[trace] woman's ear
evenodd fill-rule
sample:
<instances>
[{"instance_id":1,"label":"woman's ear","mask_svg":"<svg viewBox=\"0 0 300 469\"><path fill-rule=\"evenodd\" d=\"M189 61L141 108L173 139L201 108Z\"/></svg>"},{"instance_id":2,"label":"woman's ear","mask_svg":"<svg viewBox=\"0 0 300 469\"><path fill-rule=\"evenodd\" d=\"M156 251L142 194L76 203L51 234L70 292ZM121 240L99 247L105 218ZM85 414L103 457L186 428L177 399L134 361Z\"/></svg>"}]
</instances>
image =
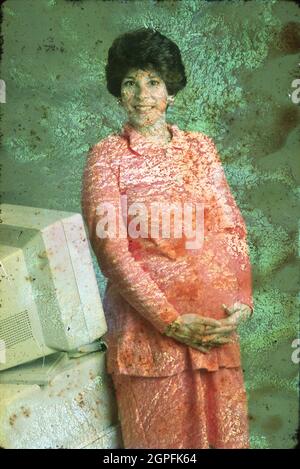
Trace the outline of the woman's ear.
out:
<instances>
[{"instance_id":1,"label":"woman's ear","mask_svg":"<svg viewBox=\"0 0 300 469\"><path fill-rule=\"evenodd\" d=\"M167 101L168 105L172 106L174 104L175 96L173 95L168 95Z\"/></svg>"}]
</instances>

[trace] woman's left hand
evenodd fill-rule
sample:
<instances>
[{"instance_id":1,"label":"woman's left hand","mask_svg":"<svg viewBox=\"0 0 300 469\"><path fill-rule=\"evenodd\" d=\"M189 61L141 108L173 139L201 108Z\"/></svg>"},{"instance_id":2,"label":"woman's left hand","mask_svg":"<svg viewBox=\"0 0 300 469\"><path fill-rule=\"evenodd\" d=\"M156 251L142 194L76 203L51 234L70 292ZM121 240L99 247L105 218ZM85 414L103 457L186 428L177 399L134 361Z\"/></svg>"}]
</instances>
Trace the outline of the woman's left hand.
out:
<instances>
[{"instance_id":1,"label":"woman's left hand","mask_svg":"<svg viewBox=\"0 0 300 469\"><path fill-rule=\"evenodd\" d=\"M222 306L228 316L227 318L217 320L221 323L221 329L227 326L232 326L236 328L241 323L245 321L251 317L252 312L251 308L247 305L242 303L237 302L232 305L234 306L228 307L223 304ZM211 331L218 332L218 328L212 328ZM208 327L207 331L209 332L210 330Z\"/></svg>"}]
</instances>

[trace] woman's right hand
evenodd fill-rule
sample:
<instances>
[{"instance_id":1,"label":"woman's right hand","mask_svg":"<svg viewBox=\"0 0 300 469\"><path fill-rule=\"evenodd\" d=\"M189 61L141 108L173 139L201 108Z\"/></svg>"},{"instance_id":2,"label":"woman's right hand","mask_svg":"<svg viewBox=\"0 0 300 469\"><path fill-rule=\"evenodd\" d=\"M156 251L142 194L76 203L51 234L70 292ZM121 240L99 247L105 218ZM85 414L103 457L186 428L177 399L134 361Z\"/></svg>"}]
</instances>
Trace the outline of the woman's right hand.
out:
<instances>
[{"instance_id":1,"label":"woman's right hand","mask_svg":"<svg viewBox=\"0 0 300 469\"><path fill-rule=\"evenodd\" d=\"M170 325L168 327L165 333L168 336L176 340L201 351L207 353L212 347L216 347L231 342L229 335L236 330L236 325L234 324L223 325L220 321L210 318L204 317L194 314L186 314L181 316Z\"/></svg>"}]
</instances>

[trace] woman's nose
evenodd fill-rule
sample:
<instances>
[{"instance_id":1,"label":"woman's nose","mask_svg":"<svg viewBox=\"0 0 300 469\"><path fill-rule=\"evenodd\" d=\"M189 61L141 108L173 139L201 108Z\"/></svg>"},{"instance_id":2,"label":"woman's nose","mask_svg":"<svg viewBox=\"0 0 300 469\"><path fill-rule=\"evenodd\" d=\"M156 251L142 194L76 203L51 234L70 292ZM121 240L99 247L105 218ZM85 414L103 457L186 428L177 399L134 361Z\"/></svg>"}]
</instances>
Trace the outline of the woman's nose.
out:
<instances>
[{"instance_id":1,"label":"woman's nose","mask_svg":"<svg viewBox=\"0 0 300 469\"><path fill-rule=\"evenodd\" d=\"M145 97L149 96L149 92L146 86L144 85L140 85L136 87L136 97L139 97L141 99Z\"/></svg>"}]
</instances>

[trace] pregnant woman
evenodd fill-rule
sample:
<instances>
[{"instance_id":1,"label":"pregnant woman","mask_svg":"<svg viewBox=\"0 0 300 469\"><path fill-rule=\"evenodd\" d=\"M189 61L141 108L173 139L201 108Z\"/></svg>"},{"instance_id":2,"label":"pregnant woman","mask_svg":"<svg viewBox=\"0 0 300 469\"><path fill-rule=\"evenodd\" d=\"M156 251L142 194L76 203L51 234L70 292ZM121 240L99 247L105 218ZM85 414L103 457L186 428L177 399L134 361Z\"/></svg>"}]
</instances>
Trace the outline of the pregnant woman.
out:
<instances>
[{"instance_id":1,"label":"pregnant woman","mask_svg":"<svg viewBox=\"0 0 300 469\"><path fill-rule=\"evenodd\" d=\"M92 246L103 274L108 280L103 304L107 323L107 368L113 379L123 439L124 448L249 448L247 401L241 366L237 325L251 316L253 309L251 274L245 223L231 193L215 146L211 138L202 133L184 130L166 121L166 110L186 84L185 71L178 45L154 29L144 28L124 34L115 39L109 50L106 68L107 87L127 113L127 120L120 133L113 133L97 143L90 150L83 175L82 208ZM181 237L175 231L185 217L190 221L190 230L181 229ZM165 221L170 221L170 234L161 235ZM184 208L190 205L193 209L189 219ZM161 207L158 217L154 207Z\"/></svg>"}]
</instances>

